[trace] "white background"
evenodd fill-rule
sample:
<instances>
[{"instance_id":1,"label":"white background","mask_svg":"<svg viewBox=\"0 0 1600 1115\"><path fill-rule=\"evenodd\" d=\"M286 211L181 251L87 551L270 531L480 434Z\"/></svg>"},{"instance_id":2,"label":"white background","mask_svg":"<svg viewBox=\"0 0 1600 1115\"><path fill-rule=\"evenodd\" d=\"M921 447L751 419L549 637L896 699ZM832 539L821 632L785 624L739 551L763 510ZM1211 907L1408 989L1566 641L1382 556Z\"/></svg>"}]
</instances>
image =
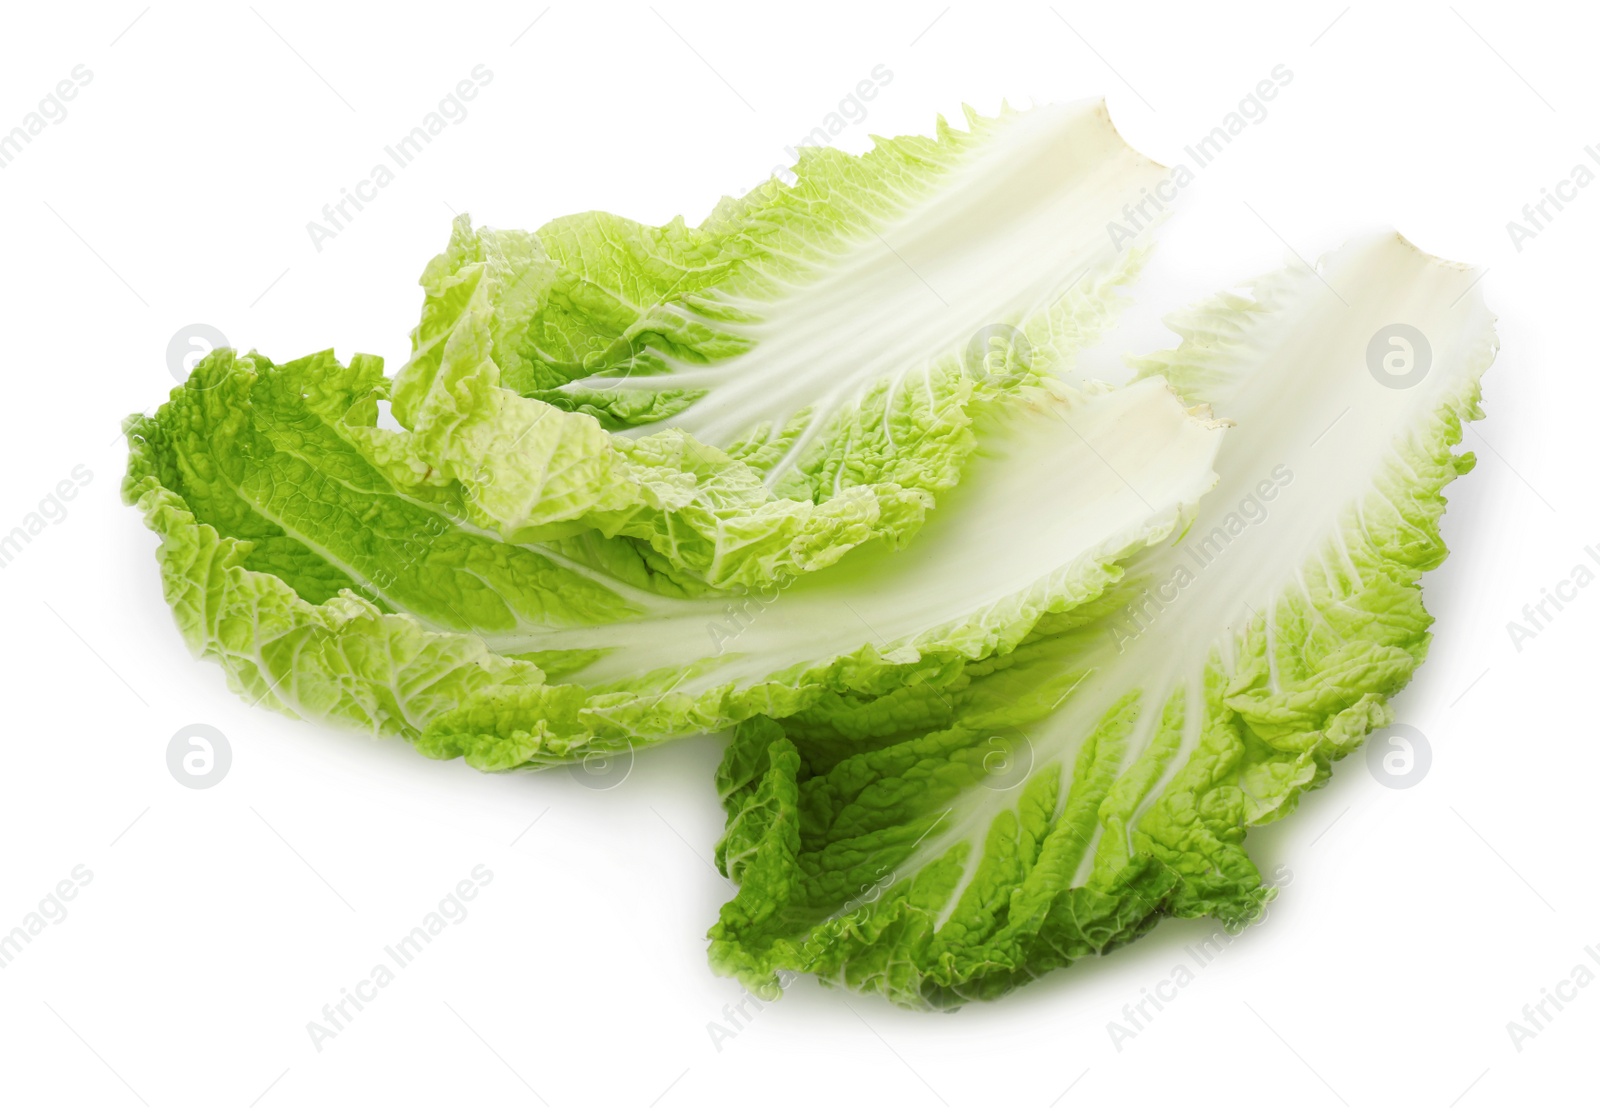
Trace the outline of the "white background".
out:
<instances>
[{"instance_id":1,"label":"white background","mask_svg":"<svg viewBox=\"0 0 1600 1115\"><path fill-rule=\"evenodd\" d=\"M82 863L94 879L0 976L0 1106L12 1111L541 1109L1102 1109L1503 1110L1591 1098L1600 984L1587 989L1518 1053L1505 1027L1600 944L1593 861L1597 764L1593 712L1600 587L1591 587L1519 652L1505 626L1600 543L1594 495L1597 185L1517 252L1505 226L1600 144L1591 26L1575 6L1342 4L778 5L420 5L356 11L325 3L141 4L11 5L0 27L0 131L8 130L80 62L94 78L0 176L0 311L6 342L0 534L12 529L80 463L94 479L0 576L6 723L0 806L0 932ZM1119 1052L1106 1026L1214 926L1170 922L1133 947L952 1015L917 1015L801 982L717 1050L706 1029L740 993L705 967L703 932L730 891L708 864L722 822L711 784L719 743L698 740L643 754L623 785L600 793L563 774L491 776L245 706L183 648L159 593L151 536L119 501L121 416L156 406L173 386L165 351L176 330L199 321L282 361L329 346L404 361L422 264L445 243L452 209L510 228L593 207L652 221L703 217L720 194L752 187L878 63L894 78L838 143L859 152L878 134L930 131L935 115L1104 94L1131 144L1172 164L1280 62L1294 80L1193 187L1190 214L1171 221L1140 304L1093 364L1110 376L1121 353L1166 345L1158 315L1202 293L1388 223L1429 251L1489 268L1482 287L1500 318L1502 353L1485 384L1488 415L1466 438L1483 466L1451 490L1445 532L1455 554L1425 585L1437 621L1433 655L1396 708L1432 741L1433 765L1415 789L1386 790L1355 756L1287 822L1249 838L1258 863L1293 871L1267 921L1246 934ZM318 253L304 227L480 62L495 75L461 120ZM478 863L495 877L451 928L319 1054L305 1027ZM167 741L197 721L226 734L234 766L215 789L190 791L167 773Z\"/></svg>"}]
</instances>

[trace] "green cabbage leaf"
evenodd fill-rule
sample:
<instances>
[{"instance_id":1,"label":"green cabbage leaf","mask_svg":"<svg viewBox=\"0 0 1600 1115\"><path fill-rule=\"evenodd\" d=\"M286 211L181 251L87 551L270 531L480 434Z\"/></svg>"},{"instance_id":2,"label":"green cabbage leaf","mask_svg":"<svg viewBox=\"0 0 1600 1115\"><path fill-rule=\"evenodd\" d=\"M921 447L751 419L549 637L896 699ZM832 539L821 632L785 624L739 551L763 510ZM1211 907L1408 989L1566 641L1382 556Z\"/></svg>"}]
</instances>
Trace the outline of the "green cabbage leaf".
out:
<instances>
[{"instance_id":1,"label":"green cabbage leaf","mask_svg":"<svg viewBox=\"0 0 1600 1115\"><path fill-rule=\"evenodd\" d=\"M802 972L915 1007L945 1008L1002 994L1051 970L1131 941L1166 917L1215 917L1231 928L1250 922L1274 893L1243 847L1249 830L1282 817L1390 715L1389 702L1420 665L1430 640L1419 580L1446 557L1439 529L1446 485L1473 466L1472 454L1454 452L1465 422L1478 417L1479 378L1495 354L1494 327L1466 269L1432 258L1395 235L1352 243L1312 270L1296 266L1168 320L1183 343L1137 365L1234 422L1215 462L1221 478L1186 531L1132 556L1118 584L1081 609L1046 618L1011 652L966 665L960 680L867 696L839 693L790 718L754 718L739 727L716 777L729 819L717 861L740 888L711 931L712 966L773 997L785 972Z\"/></svg>"}]
</instances>

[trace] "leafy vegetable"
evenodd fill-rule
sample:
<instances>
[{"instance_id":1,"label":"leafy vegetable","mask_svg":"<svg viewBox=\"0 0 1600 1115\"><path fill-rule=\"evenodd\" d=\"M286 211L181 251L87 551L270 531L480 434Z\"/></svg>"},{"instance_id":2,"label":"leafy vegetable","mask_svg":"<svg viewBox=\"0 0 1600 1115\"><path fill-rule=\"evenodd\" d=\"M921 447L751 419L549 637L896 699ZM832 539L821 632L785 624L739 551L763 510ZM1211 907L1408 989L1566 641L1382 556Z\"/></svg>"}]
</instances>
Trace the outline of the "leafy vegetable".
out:
<instances>
[{"instance_id":1,"label":"leafy vegetable","mask_svg":"<svg viewBox=\"0 0 1600 1115\"><path fill-rule=\"evenodd\" d=\"M833 567L763 596L691 595L653 572L637 551L592 533L546 544L504 543L389 485L356 435L370 431L382 382L377 360L359 357L346 369L326 353L282 366L222 351L208 358L156 416L129 421L132 456L124 493L160 535L164 589L192 650L221 661L242 693L271 705L414 739L426 752L491 768L556 761L731 724L754 713L791 714L838 685L869 692L1016 644L1038 617L1092 597L1116 576L1114 558L1166 533L1209 486L1220 427L1187 411L1158 378L1114 392L1041 385L1023 389L985 418L984 451L935 524L898 554L882 542L863 547Z\"/></svg>"},{"instance_id":2,"label":"leafy vegetable","mask_svg":"<svg viewBox=\"0 0 1600 1115\"><path fill-rule=\"evenodd\" d=\"M1102 227L1123 196L1159 171L1118 139L1099 105L971 118L972 132L880 142L868 156L808 155L793 188L773 183L723 207L700 229L650 229L595 213L555 223L536 235L457 230L451 248L424 276L429 296L411 360L391 384L370 356L341 365L327 352L279 366L259 354L214 353L153 417L132 417L126 494L161 536L164 588L192 649L222 662L237 689L271 706L410 738L428 753L491 768L555 762L731 724L757 712L788 716L839 686L869 693L1015 645L1039 616L1071 607L1110 583L1119 554L1166 531L1208 484L1217 431L1155 382L1120 392L1066 389L1054 378L1114 309L1113 288L1130 274L1138 254L1112 250ZM982 440L988 448L929 540L894 554ZM640 395L727 451L680 429L607 431ZM983 322L1010 327L1004 352L967 344ZM621 352L650 391L615 382ZM572 374L600 372L609 409ZM689 390L682 379L711 372L716 382ZM378 425L385 399L401 429ZM772 613L744 631L752 606Z\"/></svg>"},{"instance_id":3,"label":"leafy vegetable","mask_svg":"<svg viewBox=\"0 0 1600 1115\"><path fill-rule=\"evenodd\" d=\"M882 543L865 544L833 566L771 593L687 600L635 593L636 616L582 629L485 637L501 653L530 655L588 694L577 718L598 732L592 751L728 727L755 714L788 715L833 692L882 693L912 679L948 675L964 661L1011 649L1041 618L1094 598L1119 576L1116 560L1166 535L1215 480L1210 468L1223 429L1204 414L1190 414L1158 378L1117 391L1076 391L1057 384L1025 388L978 423L981 451L926 529L899 553ZM559 758L567 739L555 733L547 694L524 687L499 687L475 694L429 725L421 746L439 756L463 754L475 765L495 768Z\"/></svg>"},{"instance_id":4,"label":"leafy vegetable","mask_svg":"<svg viewBox=\"0 0 1600 1115\"><path fill-rule=\"evenodd\" d=\"M1138 365L1237 422L1216 460L1221 480L1183 536L1132 557L1123 583L1088 607L1049 621L1011 655L966 666L960 680L872 697L838 696L786 721L757 717L740 726L717 777L729 818L718 861L741 888L711 932L713 966L775 996L779 970L804 971L908 1005L942 1007L1001 994L1050 970L1135 939L1164 917L1214 916L1233 926L1249 920L1273 894L1242 847L1248 829L1284 816L1389 714L1387 702L1409 679L1427 650L1429 622L1417 582L1446 555L1438 528L1445 486L1474 462L1453 450L1465 421L1478 417L1478 380L1496 350L1491 320L1466 273L1392 236L1345 247L1314 273L1301 267L1255 282L1250 297L1224 295L1170 321L1183 343ZM1410 377L1379 381L1406 361L1371 362L1368 351L1404 354L1410 345Z\"/></svg>"},{"instance_id":5,"label":"leafy vegetable","mask_svg":"<svg viewBox=\"0 0 1600 1115\"><path fill-rule=\"evenodd\" d=\"M1467 274L1392 236L1353 243L1315 269L1292 268L1170 319L1183 343L1139 362L1133 382L1118 388L1076 380L1075 357L1115 314L1148 246L1109 235L1108 224L1156 189L1164 171L1122 143L1098 103L968 117L968 130L880 141L862 157L807 149L792 187L775 181L721 205L697 228L580 213L528 233L455 226L448 249L428 265L411 359L391 381L376 358L211 353L154 416L132 416L125 495L158 535L162 585L185 640L255 703L409 740L425 753L493 770L570 762L699 732L736 728L717 778L729 819L717 861L740 888L711 931L713 966L772 996L788 970L934 1008L998 995L1047 971L1136 938L1165 916L1250 920L1273 894L1242 847L1249 829L1283 816L1376 726L1426 653L1429 623L1418 583L1442 558L1443 487L1473 464L1455 450L1496 347L1491 320Z\"/></svg>"},{"instance_id":6,"label":"leafy vegetable","mask_svg":"<svg viewBox=\"0 0 1600 1115\"><path fill-rule=\"evenodd\" d=\"M562 217L533 233L479 229L458 218L450 246L423 274L427 300L415 338L417 355L396 380L395 415L405 425L426 421L441 392L431 369L459 328L460 305L486 292L497 382L522 397L498 399L511 438L548 405L595 416L607 427L645 435L677 430L751 465L779 495L824 502L850 493L879 509L873 533L895 539L914 530L938 493L954 485L972 445L970 409L1037 371L1059 368L1098 330L1110 308L1110 291L1136 267L1143 243L1116 249L1106 224L1157 184L1165 170L1125 145L1101 103L1085 102L982 117L969 111L964 133L940 120L936 138L881 139L862 157L824 148L803 148L792 187L775 179L739 199L725 199L702 225L645 226L604 212ZM1027 335L1008 375L986 375L991 333ZM447 384L441 412L453 421L457 388ZM454 426L445 424L439 454L460 443ZM482 523L505 533L506 520L491 515Z\"/></svg>"}]
</instances>

